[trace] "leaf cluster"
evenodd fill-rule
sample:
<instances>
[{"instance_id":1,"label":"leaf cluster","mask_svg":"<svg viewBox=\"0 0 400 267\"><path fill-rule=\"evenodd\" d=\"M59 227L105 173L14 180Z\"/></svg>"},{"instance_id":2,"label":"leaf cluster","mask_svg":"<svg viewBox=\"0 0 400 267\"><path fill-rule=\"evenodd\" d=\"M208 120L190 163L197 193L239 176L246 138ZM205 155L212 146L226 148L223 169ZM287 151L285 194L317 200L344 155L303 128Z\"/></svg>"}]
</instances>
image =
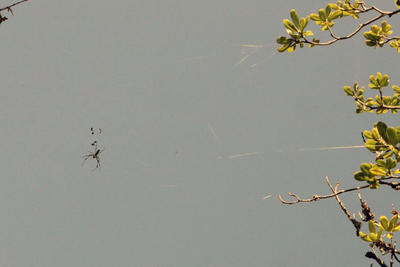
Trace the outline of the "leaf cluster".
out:
<instances>
[{"instance_id":1,"label":"leaf cluster","mask_svg":"<svg viewBox=\"0 0 400 267\"><path fill-rule=\"evenodd\" d=\"M356 171L354 174L354 178L359 181L364 181L368 183L373 190L379 187L381 179L394 178L399 178L394 175L400 174L400 169L395 169L400 159L400 126L396 128L388 126L382 122L377 122L371 131L364 131L362 135L366 138L365 147L374 154L376 154L375 163L362 163L360 166L360 171Z\"/></svg>"},{"instance_id":2,"label":"leaf cluster","mask_svg":"<svg viewBox=\"0 0 400 267\"><path fill-rule=\"evenodd\" d=\"M370 31L364 32L363 36L366 40L366 45L372 47L378 47L376 46L382 47L386 43L385 42L392 33L391 29L391 25L389 24L385 21L381 22L381 27L377 26L378 25L373 25L370 27Z\"/></svg>"},{"instance_id":3,"label":"leaf cluster","mask_svg":"<svg viewBox=\"0 0 400 267\"><path fill-rule=\"evenodd\" d=\"M361 198L360 190L369 188L376 189L384 185L389 186L395 190L400 190L400 135L400 126L395 127L389 126L381 121L377 121L371 130L365 130L362 134L366 148L375 155L375 161L361 163L359 169L354 174L354 179L365 184L356 187L338 190L338 183L334 188L327 178L325 178L333 194L325 195L314 195L310 198L301 198L292 192L287 194L295 200L287 201L278 196L283 204L294 204L315 201L334 197L362 240L370 243L371 250L365 256L376 261L381 266L387 266L385 262L380 258L374 249L378 248L383 256L390 253L390 262L392 267L394 259L400 264L400 260L397 256L400 252L396 248L396 244L393 240L394 233L400 231L399 214L396 210L392 211L394 215L390 220L385 216L381 216L378 223L374 220L375 216L367 204ZM310 47L330 45L338 41L352 38L368 25L369 29L362 34L368 47L382 47L388 43L400 53L400 36L392 37L392 26L383 17L389 18L400 13L400 0L394 0L397 7L394 11L384 11L374 6L367 7L366 2L355 0L343 0L336 3L330 3L323 9L319 9L317 13L312 13L305 17L300 18L294 8L290 12L290 19L284 19L283 23L289 36L280 36L276 41L281 45L278 49L279 52L293 52L298 45L302 48L306 45ZM389 75L377 72L375 76L370 74L368 88L372 96L366 96L365 87L356 82L351 86L346 85L343 89L345 94L353 98L356 105L356 113L373 112L377 114L384 114L390 112L394 114L400 110L400 86L392 85L392 92L385 96L384 91L389 86L390 80ZM364 233L360 231L362 223L355 219L340 199L338 195L358 190L358 196L361 202L362 212L361 218L364 222L368 222L369 233ZM369 12L376 12L377 15L359 24L352 32L344 36L338 36L334 33L333 29L338 20L347 16L357 20ZM327 31L332 39L327 41L321 41L315 38L311 40L308 36L314 36L313 32L307 28L311 19L322 31ZM373 24L379 21L379 25Z\"/></svg>"},{"instance_id":4,"label":"leaf cluster","mask_svg":"<svg viewBox=\"0 0 400 267\"><path fill-rule=\"evenodd\" d=\"M344 13L338 6L333 4L328 4L325 9L320 9L317 14L314 13L310 14L310 17L316 24L321 26L321 30L323 31L328 30L328 28L333 26L334 24L334 20L340 17L343 17ZM333 6L334 10L331 10Z\"/></svg>"},{"instance_id":5,"label":"leaf cluster","mask_svg":"<svg viewBox=\"0 0 400 267\"><path fill-rule=\"evenodd\" d=\"M373 97L369 97L367 98L364 96L365 90L364 86L359 86L358 82L355 82L352 87L348 86L344 86L344 91L346 95L353 97L356 105L356 113L369 112L376 112L376 114L383 114L389 111L393 113L393 114L397 113L400 108L400 87L396 85L392 86L393 91L393 95L387 96L383 95L383 88L388 87L390 80L388 74L382 75L379 71L376 76L370 75L370 84L367 84L369 88L378 92L378 94Z\"/></svg>"},{"instance_id":6,"label":"leaf cluster","mask_svg":"<svg viewBox=\"0 0 400 267\"><path fill-rule=\"evenodd\" d=\"M304 31L309 21L310 17L303 18L299 18L299 17L296 11L293 8L290 12L291 21L288 19L284 19L283 22L289 37L280 36L277 40L278 43L282 45L278 50L280 52L286 51L290 52L294 51L298 43L302 48L304 45L304 41L302 41L306 36L313 35L312 31Z\"/></svg>"},{"instance_id":7,"label":"leaf cluster","mask_svg":"<svg viewBox=\"0 0 400 267\"><path fill-rule=\"evenodd\" d=\"M400 231L400 223L398 223L398 214L395 214L389 221L387 217L385 216L381 216L379 222L375 222L371 219L368 223L369 232L368 234L361 232L360 231L360 236L363 241L370 242L372 246L373 245L380 241L382 241L384 237L387 237L390 241L393 237L393 233L396 232ZM378 232L377 230L378 227ZM386 233L383 232L385 231Z\"/></svg>"},{"instance_id":8,"label":"leaf cluster","mask_svg":"<svg viewBox=\"0 0 400 267\"><path fill-rule=\"evenodd\" d=\"M348 39L354 36L363 28L370 25L370 30L363 33L366 45L370 47L383 47L386 43L390 43L390 46L394 48L400 53L400 36L394 37L389 37L392 33L392 26L385 21L381 22L380 26L371 23L386 17L391 17L399 12L398 10L390 11L383 11L374 6L367 7L364 1L356 1L346 0L344 1L337 1L337 3L330 3L324 8L319 9L317 13L311 13L305 17L300 19L296 11L293 8L290 12L291 20L287 19L282 20L289 36L278 36L277 43L281 45L278 49L279 52L293 52L298 44L302 49L306 43L309 47L333 44L340 40ZM364 22L357 27L350 34L343 36L338 36L332 31L335 24L335 20L348 16L356 20L362 15L373 11L378 12L377 16ZM307 36L314 35L312 31L306 29L309 19L314 21L316 25L320 26L321 31L328 31L332 39L322 43L318 38L308 39Z\"/></svg>"}]
</instances>

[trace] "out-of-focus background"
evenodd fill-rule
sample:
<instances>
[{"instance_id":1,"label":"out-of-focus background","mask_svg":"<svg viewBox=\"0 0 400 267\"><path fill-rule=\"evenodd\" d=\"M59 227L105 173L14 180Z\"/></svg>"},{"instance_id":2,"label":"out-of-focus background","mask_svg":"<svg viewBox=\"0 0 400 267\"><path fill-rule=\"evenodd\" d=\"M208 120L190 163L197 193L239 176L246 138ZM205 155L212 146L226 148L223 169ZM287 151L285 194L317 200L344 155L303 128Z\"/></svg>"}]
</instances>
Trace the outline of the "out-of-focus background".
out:
<instances>
[{"instance_id":1,"label":"out-of-focus background","mask_svg":"<svg viewBox=\"0 0 400 267\"><path fill-rule=\"evenodd\" d=\"M302 1L205 1L149 0L91 1L31 0L14 8L7 21L1 25L0 165L1 169L0 190L0 265L10 267L97 266L363 266L369 263L363 256L369 247L355 236L353 229L333 199L305 205L284 206L275 198L278 193L295 192L304 197L330 192L323 179L326 175L346 188L357 184L352 175L361 162L370 161L374 156L364 149L312 150L319 147L362 145L360 131L371 128L378 116L371 114L356 115L353 101L343 93L343 87L357 80L367 86L369 75L379 71L389 74L393 83L400 83L396 51L390 48L374 49L365 47L361 35L329 47L297 50L293 53L277 54L275 39L285 33L282 21L294 7L302 17L325 7L328 2L312 0ZM373 207L389 216L392 203L397 203L396 193L384 190L362 192ZM82 166L82 157L90 148L94 139L104 151L100 154L101 170L92 170L96 164L92 158ZM347 18L336 27L338 34L346 34L357 23ZM356 195L350 194L342 197L353 213L359 210ZM396 116L383 116L390 125L398 122ZM91 136L90 127L101 128L103 133ZM390 3L378 4L389 10L396 8ZM312 25L313 33L319 33L318 28ZM396 25L397 17L389 21ZM5 0L2 5L13 3Z\"/></svg>"}]
</instances>

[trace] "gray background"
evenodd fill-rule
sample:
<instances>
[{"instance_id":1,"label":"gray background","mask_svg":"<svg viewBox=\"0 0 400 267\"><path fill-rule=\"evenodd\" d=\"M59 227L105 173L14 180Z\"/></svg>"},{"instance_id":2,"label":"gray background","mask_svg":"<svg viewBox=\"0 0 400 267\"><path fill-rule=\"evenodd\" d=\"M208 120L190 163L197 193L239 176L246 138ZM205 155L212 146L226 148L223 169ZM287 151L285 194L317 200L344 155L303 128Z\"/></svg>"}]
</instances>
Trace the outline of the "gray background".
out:
<instances>
[{"instance_id":1,"label":"gray background","mask_svg":"<svg viewBox=\"0 0 400 267\"><path fill-rule=\"evenodd\" d=\"M397 53L391 48L373 50L363 46L361 36L329 47L299 50L291 54L276 54L275 38L285 33L282 21L293 7L303 16L326 5L320 1L240 1L236 0L208 1L139 0L131 1L33 0L14 8L15 16L0 26L1 37L0 156L1 175L0 186L0 265L12 267L99 266L367 266L368 262L363 256L369 246L355 237L353 229L333 199L306 205L284 206L276 198L277 193L296 192L303 196L330 192L323 179L326 174L346 187L357 185L351 176L361 162L372 160L373 155L363 149L313 151L315 147L358 145L362 143L360 131L371 127L377 115L355 115L353 101L343 93L342 86L358 80L366 86L369 75L379 71L389 74L394 83L400 83ZM96 164L91 160L81 167L82 155L91 147L90 127L102 128L103 134L96 136L103 148L101 171L90 171ZM389 216L392 203L397 203L396 193L385 189L362 193L376 210ZM354 213L360 209L354 194L342 197ZM338 34L348 32L350 23L337 27ZM397 123L396 116L385 116L386 122ZM240 47L245 44L263 45L258 49ZM237 157L231 155L251 152L259 154ZM393 10L392 1L379 5ZM263 200L270 193L273 197Z\"/></svg>"}]
</instances>

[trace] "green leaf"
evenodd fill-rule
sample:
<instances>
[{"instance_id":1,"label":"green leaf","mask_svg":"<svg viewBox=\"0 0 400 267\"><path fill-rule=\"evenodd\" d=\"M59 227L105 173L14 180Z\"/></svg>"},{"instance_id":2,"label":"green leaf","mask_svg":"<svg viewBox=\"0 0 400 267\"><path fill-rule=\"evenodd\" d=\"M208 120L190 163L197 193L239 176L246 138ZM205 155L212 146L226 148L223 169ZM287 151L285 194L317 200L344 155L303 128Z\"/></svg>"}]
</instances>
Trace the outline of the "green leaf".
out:
<instances>
[{"instance_id":1,"label":"green leaf","mask_svg":"<svg viewBox=\"0 0 400 267\"><path fill-rule=\"evenodd\" d=\"M390 170L396 167L397 163L397 161L395 161L391 158L387 158L385 163L385 167L389 170Z\"/></svg>"},{"instance_id":2,"label":"green leaf","mask_svg":"<svg viewBox=\"0 0 400 267\"><path fill-rule=\"evenodd\" d=\"M395 92L399 92L400 94L400 87L396 86L398 85L393 85L392 88Z\"/></svg>"},{"instance_id":3,"label":"green leaf","mask_svg":"<svg viewBox=\"0 0 400 267\"><path fill-rule=\"evenodd\" d=\"M370 75L369 79L371 83L376 84L376 78L372 75Z\"/></svg>"},{"instance_id":4,"label":"green leaf","mask_svg":"<svg viewBox=\"0 0 400 267\"><path fill-rule=\"evenodd\" d=\"M377 128L380 135L383 139L384 141L388 143L388 138L386 132L387 127L386 124L380 121L380 122L377 123Z\"/></svg>"},{"instance_id":5,"label":"green leaf","mask_svg":"<svg viewBox=\"0 0 400 267\"><path fill-rule=\"evenodd\" d=\"M381 87L387 87L389 83L389 77L386 73L382 78L380 82Z\"/></svg>"},{"instance_id":6,"label":"green leaf","mask_svg":"<svg viewBox=\"0 0 400 267\"><path fill-rule=\"evenodd\" d=\"M288 43L288 38L283 36L281 36L277 38L276 41L278 44L284 44Z\"/></svg>"},{"instance_id":7,"label":"green leaf","mask_svg":"<svg viewBox=\"0 0 400 267\"><path fill-rule=\"evenodd\" d=\"M362 163L360 166L360 168L361 172L365 175L369 175L370 173L369 169L370 170L372 166L372 164L370 163Z\"/></svg>"},{"instance_id":8,"label":"green leaf","mask_svg":"<svg viewBox=\"0 0 400 267\"><path fill-rule=\"evenodd\" d=\"M344 86L344 91L346 94L346 95L350 96L354 96L354 94L353 89L349 86Z\"/></svg>"},{"instance_id":9,"label":"green leaf","mask_svg":"<svg viewBox=\"0 0 400 267\"><path fill-rule=\"evenodd\" d=\"M372 25L370 28L372 32L378 34L380 27L376 25Z\"/></svg>"},{"instance_id":10,"label":"green leaf","mask_svg":"<svg viewBox=\"0 0 400 267\"><path fill-rule=\"evenodd\" d=\"M318 15L314 13L313 13L309 15L311 17L309 18L315 21L320 21L320 19L319 15Z\"/></svg>"},{"instance_id":11,"label":"green leaf","mask_svg":"<svg viewBox=\"0 0 400 267\"><path fill-rule=\"evenodd\" d=\"M360 171L358 171L354 173L354 178L359 181L365 181L365 175Z\"/></svg>"},{"instance_id":12,"label":"green leaf","mask_svg":"<svg viewBox=\"0 0 400 267\"><path fill-rule=\"evenodd\" d=\"M378 241L378 237L376 233L370 233L369 235L370 239L374 242Z\"/></svg>"},{"instance_id":13,"label":"green leaf","mask_svg":"<svg viewBox=\"0 0 400 267\"><path fill-rule=\"evenodd\" d=\"M293 22L297 29L300 29L300 24L298 15L296 11L294 10L296 9L293 9L290 11L290 15Z\"/></svg>"},{"instance_id":14,"label":"green leaf","mask_svg":"<svg viewBox=\"0 0 400 267\"><path fill-rule=\"evenodd\" d=\"M363 132L364 137L368 139L372 139L372 133L370 131L366 130Z\"/></svg>"},{"instance_id":15,"label":"green leaf","mask_svg":"<svg viewBox=\"0 0 400 267\"><path fill-rule=\"evenodd\" d=\"M328 4L325 10L325 13L328 18L331 12L331 8Z\"/></svg>"},{"instance_id":16,"label":"green leaf","mask_svg":"<svg viewBox=\"0 0 400 267\"><path fill-rule=\"evenodd\" d=\"M387 217L385 216L380 216L380 223L384 229L385 231L389 231L389 221Z\"/></svg>"},{"instance_id":17,"label":"green leaf","mask_svg":"<svg viewBox=\"0 0 400 267\"><path fill-rule=\"evenodd\" d=\"M386 172L385 169L377 166L375 166L370 169L369 170L370 173L377 176L386 176Z\"/></svg>"},{"instance_id":18,"label":"green leaf","mask_svg":"<svg viewBox=\"0 0 400 267\"><path fill-rule=\"evenodd\" d=\"M382 233L384 229L381 227L380 227L378 231L377 238L377 240L381 239Z\"/></svg>"},{"instance_id":19,"label":"green leaf","mask_svg":"<svg viewBox=\"0 0 400 267\"><path fill-rule=\"evenodd\" d=\"M376 34L375 34L371 32L364 32L363 35L365 39L371 40L375 40L376 38Z\"/></svg>"},{"instance_id":20,"label":"green leaf","mask_svg":"<svg viewBox=\"0 0 400 267\"><path fill-rule=\"evenodd\" d=\"M301 18L300 21L300 28L299 26L300 31L303 31L307 25L309 20L309 17L305 17L307 18Z\"/></svg>"},{"instance_id":21,"label":"green leaf","mask_svg":"<svg viewBox=\"0 0 400 267\"><path fill-rule=\"evenodd\" d=\"M386 161L383 160L383 159L380 159L376 160L376 165L380 167L386 167Z\"/></svg>"},{"instance_id":22,"label":"green leaf","mask_svg":"<svg viewBox=\"0 0 400 267\"><path fill-rule=\"evenodd\" d=\"M376 127L375 126L372 130L372 136L374 140L379 140L380 136L378 131Z\"/></svg>"},{"instance_id":23,"label":"green leaf","mask_svg":"<svg viewBox=\"0 0 400 267\"><path fill-rule=\"evenodd\" d=\"M330 14L329 19L330 20L334 20L341 16L342 12L339 10L336 11Z\"/></svg>"},{"instance_id":24,"label":"green leaf","mask_svg":"<svg viewBox=\"0 0 400 267\"><path fill-rule=\"evenodd\" d=\"M305 32L304 31L303 36L308 36L313 35L313 32L310 30L309 30Z\"/></svg>"},{"instance_id":25,"label":"green leaf","mask_svg":"<svg viewBox=\"0 0 400 267\"><path fill-rule=\"evenodd\" d=\"M296 47L295 43L293 46L293 44L290 46L289 47L287 50L289 53L294 51Z\"/></svg>"},{"instance_id":26,"label":"green leaf","mask_svg":"<svg viewBox=\"0 0 400 267\"><path fill-rule=\"evenodd\" d=\"M389 44L390 46L394 48L398 47L398 46L397 42L393 41L392 40Z\"/></svg>"},{"instance_id":27,"label":"green leaf","mask_svg":"<svg viewBox=\"0 0 400 267\"><path fill-rule=\"evenodd\" d=\"M278 48L278 52L283 52L288 49L288 48L291 44L290 43L286 43L286 44Z\"/></svg>"},{"instance_id":28,"label":"green leaf","mask_svg":"<svg viewBox=\"0 0 400 267\"><path fill-rule=\"evenodd\" d=\"M393 231L397 224L398 216L398 214L396 214L391 218L389 227L390 231Z\"/></svg>"},{"instance_id":29,"label":"green leaf","mask_svg":"<svg viewBox=\"0 0 400 267\"><path fill-rule=\"evenodd\" d=\"M369 184L369 188L372 189L378 189L380 185L378 180L374 178L371 178L369 181L367 180Z\"/></svg>"},{"instance_id":30,"label":"green leaf","mask_svg":"<svg viewBox=\"0 0 400 267\"><path fill-rule=\"evenodd\" d=\"M377 43L376 41L368 40L367 39L366 44L366 45L370 47L374 47L378 44Z\"/></svg>"},{"instance_id":31,"label":"green leaf","mask_svg":"<svg viewBox=\"0 0 400 267\"><path fill-rule=\"evenodd\" d=\"M298 31L293 23L287 19L284 19L283 22L285 27L289 30L293 32L297 32Z\"/></svg>"},{"instance_id":32,"label":"green leaf","mask_svg":"<svg viewBox=\"0 0 400 267\"><path fill-rule=\"evenodd\" d=\"M375 223L371 220L369 220L368 225L370 234L371 233L376 233L376 228Z\"/></svg>"},{"instance_id":33,"label":"green leaf","mask_svg":"<svg viewBox=\"0 0 400 267\"><path fill-rule=\"evenodd\" d=\"M398 141L396 131L393 127L388 127L386 130L386 134L388 139L388 143L394 146L398 143Z\"/></svg>"},{"instance_id":34,"label":"green leaf","mask_svg":"<svg viewBox=\"0 0 400 267\"><path fill-rule=\"evenodd\" d=\"M324 22L326 21L326 17L325 12L323 9L321 9L318 11L320 20Z\"/></svg>"},{"instance_id":35,"label":"green leaf","mask_svg":"<svg viewBox=\"0 0 400 267\"><path fill-rule=\"evenodd\" d=\"M361 239L367 242L372 242L372 241L368 234L366 234L362 232L360 232L359 235Z\"/></svg>"},{"instance_id":36,"label":"green leaf","mask_svg":"<svg viewBox=\"0 0 400 267\"><path fill-rule=\"evenodd\" d=\"M337 10L339 9L339 6L338 5L333 3L330 3L328 4L332 9Z\"/></svg>"},{"instance_id":37,"label":"green leaf","mask_svg":"<svg viewBox=\"0 0 400 267\"><path fill-rule=\"evenodd\" d=\"M377 150L380 149L375 146L379 143L378 142L372 139L370 139L365 143L365 147L371 151L374 152L379 151Z\"/></svg>"}]
</instances>

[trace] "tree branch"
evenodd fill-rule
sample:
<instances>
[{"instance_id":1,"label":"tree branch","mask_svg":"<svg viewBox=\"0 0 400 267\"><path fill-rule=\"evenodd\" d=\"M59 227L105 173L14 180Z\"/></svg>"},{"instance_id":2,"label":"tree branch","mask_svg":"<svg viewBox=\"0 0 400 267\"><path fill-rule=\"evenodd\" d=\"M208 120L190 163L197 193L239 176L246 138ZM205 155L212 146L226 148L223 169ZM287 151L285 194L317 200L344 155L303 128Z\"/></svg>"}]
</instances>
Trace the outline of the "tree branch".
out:
<instances>
[{"instance_id":1,"label":"tree branch","mask_svg":"<svg viewBox=\"0 0 400 267\"><path fill-rule=\"evenodd\" d=\"M352 216L344 204L340 199L338 196L338 191L337 191L339 184L337 183L333 189L333 187L329 180L327 176L326 177L325 179L328 185L335 196L336 199L341 208L348 218L353 225L356 229L356 235L359 236L359 234L361 227L361 222L357 221L354 216Z\"/></svg>"},{"instance_id":2,"label":"tree branch","mask_svg":"<svg viewBox=\"0 0 400 267\"><path fill-rule=\"evenodd\" d=\"M30 1L28 0L22 0L20 1L19 1L15 3L5 7L1 8L0 7L0 12L6 10L11 12L12 14L12 12L11 8L24 2Z\"/></svg>"},{"instance_id":3,"label":"tree branch","mask_svg":"<svg viewBox=\"0 0 400 267\"><path fill-rule=\"evenodd\" d=\"M333 197L335 197L338 195L348 192L364 189L369 187L369 185L366 185L362 186L340 190L335 192L331 194L323 195L315 195L308 199L303 199L299 197L296 194L288 192L287 194L292 197L296 199L292 201L287 201L282 198L280 194L278 194L278 197L280 201L284 204L293 205L291 204L296 204L302 202L310 202L317 201L321 199L325 199ZM329 181L327 176L326 175L326 179L327 183Z\"/></svg>"},{"instance_id":4,"label":"tree branch","mask_svg":"<svg viewBox=\"0 0 400 267\"><path fill-rule=\"evenodd\" d=\"M365 255L365 257L375 260L381 267L388 267L388 266L384 261L380 259L374 250L371 251L373 252L367 252Z\"/></svg>"},{"instance_id":5,"label":"tree branch","mask_svg":"<svg viewBox=\"0 0 400 267\"><path fill-rule=\"evenodd\" d=\"M345 36L338 36L333 33L332 29L328 25L328 29L330 33L330 34L333 39L329 41L325 42L317 42L311 41L305 38L304 39L305 43L315 46L323 46L330 45L340 40L343 40L348 39L354 36L355 35L365 27L378 20L386 16L391 17L396 14L400 12L400 9L393 11L384 11L374 6L369 7L371 8L359 9L360 13L366 13L372 10L374 10L379 13L379 15L363 23L358 25L358 26L354 31L349 34Z\"/></svg>"},{"instance_id":6,"label":"tree branch","mask_svg":"<svg viewBox=\"0 0 400 267\"><path fill-rule=\"evenodd\" d=\"M311 198L305 199L300 198L297 194L289 192L287 194L295 199L296 200L290 201L284 200L280 194L277 195L278 199L284 204L291 205L299 203L317 201L321 199L326 199L330 198L335 197L338 195L349 192L363 189L367 188L371 185L363 185L365 186L360 186L347 189L340 190L335 192L335 193L324 195L313 195ZM385 185L387 185L391 187L396 190L400 190L400 183L394 182L385 182L385 180L394 179L400 179L400 176L388 176L379 179L379 183ZM327 175L326 178L327 182L329 181Z\"/></svg>"}]
</instances>

